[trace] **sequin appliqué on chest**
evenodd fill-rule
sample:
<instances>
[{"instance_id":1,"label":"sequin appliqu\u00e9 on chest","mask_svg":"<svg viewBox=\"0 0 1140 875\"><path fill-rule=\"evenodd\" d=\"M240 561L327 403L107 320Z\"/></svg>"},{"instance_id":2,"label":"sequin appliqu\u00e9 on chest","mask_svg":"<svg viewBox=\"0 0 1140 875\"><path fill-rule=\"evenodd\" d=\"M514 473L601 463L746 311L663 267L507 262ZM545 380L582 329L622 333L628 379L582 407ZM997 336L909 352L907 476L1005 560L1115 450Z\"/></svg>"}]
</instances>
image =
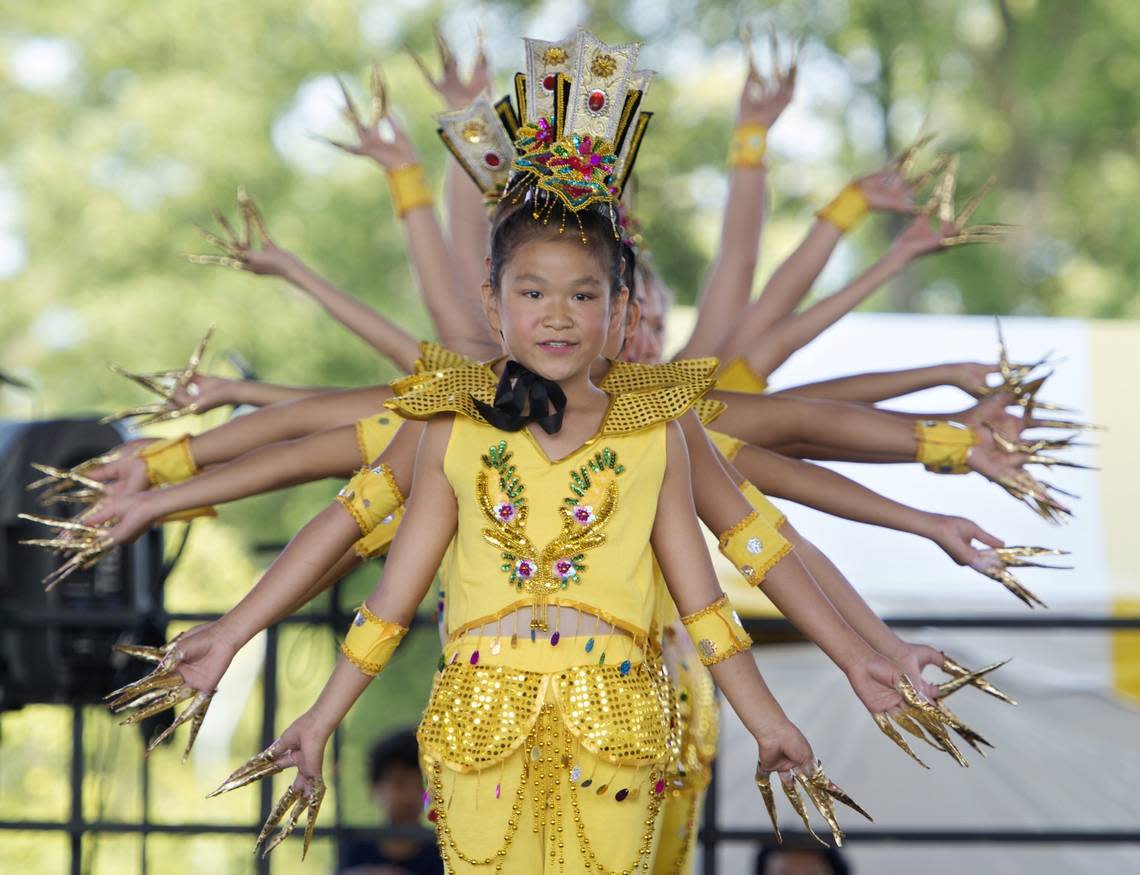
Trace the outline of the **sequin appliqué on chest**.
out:
<instances>
[{"instance_id":1,"label":"sequin appliqu\u00e9 on chest","mask_svg":"<svg viewBox=\"0 0 1140 875\"><path fill-rule=\"evenodd\" d=\"M484 540L501 551L503 563L500 567L512 585L533 597L531 628L546 630L548 598L573 583L581 583L586 551L606 543L605 527L617 508L618 494L615 478L626 470L617 461L617 454L608 447L598 451L587 462L570 472L569 493L558 509L562 524L558 535L540 550L532 541L526 531L530 507L524 494L526 486L519 477L506 441L502 439L480 458L483 466L476 477L476 499L487 526L480 531ZM497 489L492 489L491 473L497 474Z\"/></svg>"}]
</instances>

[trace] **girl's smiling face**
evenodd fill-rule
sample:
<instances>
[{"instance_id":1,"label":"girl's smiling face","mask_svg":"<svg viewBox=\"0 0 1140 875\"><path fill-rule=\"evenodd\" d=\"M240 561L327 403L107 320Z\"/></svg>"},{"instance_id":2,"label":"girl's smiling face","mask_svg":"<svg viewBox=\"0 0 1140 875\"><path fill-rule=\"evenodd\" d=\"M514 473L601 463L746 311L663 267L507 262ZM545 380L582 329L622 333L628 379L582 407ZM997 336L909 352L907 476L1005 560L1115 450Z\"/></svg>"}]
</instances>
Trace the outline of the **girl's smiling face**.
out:
<instances>
[{"instance_id":1,"label":"girl's smiling face","mask_svg":"<svg viewBox=\"0 0 1140 875\"><path fill-rule=\"evenodd\" d=\"M513 359L538 374L559 383L587 373L594 360L602 353L608 336L622 333L627 291L624 286L616 296L612 292L612 271L607 268L604 255L583 244L579 236L569 233L564 236L539 235L513 246L505 263L500 266L497 290L488 281L483 288L484 308L493 331L500 332L507 352Z\"/></svg>"}]
</instances>

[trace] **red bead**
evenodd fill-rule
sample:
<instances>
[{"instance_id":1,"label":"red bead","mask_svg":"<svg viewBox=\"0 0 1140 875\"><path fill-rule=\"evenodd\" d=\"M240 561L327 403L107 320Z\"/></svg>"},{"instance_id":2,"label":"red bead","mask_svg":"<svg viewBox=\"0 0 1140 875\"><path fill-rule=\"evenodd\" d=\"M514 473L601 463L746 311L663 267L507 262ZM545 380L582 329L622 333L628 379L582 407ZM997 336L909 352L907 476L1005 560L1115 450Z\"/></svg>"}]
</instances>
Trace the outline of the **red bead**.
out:
<instances>
[{"instance_id":1,"label":"red bead","mask_svg":"<svg viewBox=\"0 0 1140 875\"><path fill-rule=\"evenodd\" d=\"M502 162L501 156L495 152L488 152L484 155L483 159L486 165L493 168L496 168L500 166Z\"/></svg>"},{"instance_id":2,"label":"red bead","mask_svg":"<svg viewBox=\"0 0 1140 875\"><path fill-rule=\"evenodd\" d=\"M549 74L542 79L542 88L547 92L551 92L554 90L556 83L556 74Z\"/></svg>"},{"instance_id":3,"label":"red bead","mask_svg":"<svg viewBox=\"0 0 1140 875\"><path fill-rule=\"evenodd\" d=\"M665 788L665 782L663 779L659 779L654 786L654 792L659 795L664 792Z\"/></svg>"},{"instance_id":4,"label":"red bead","mask_svg":"<svg viewBox=\"0 0 1140 875\"><path fill-rule=\"evenodd\" d=\"M587 106L590 111L595 113L599 113L605 108L607 101L607 96L605 92L600 90L594 90L589 95L587 101Z\"/></svg>"}]
</instances>

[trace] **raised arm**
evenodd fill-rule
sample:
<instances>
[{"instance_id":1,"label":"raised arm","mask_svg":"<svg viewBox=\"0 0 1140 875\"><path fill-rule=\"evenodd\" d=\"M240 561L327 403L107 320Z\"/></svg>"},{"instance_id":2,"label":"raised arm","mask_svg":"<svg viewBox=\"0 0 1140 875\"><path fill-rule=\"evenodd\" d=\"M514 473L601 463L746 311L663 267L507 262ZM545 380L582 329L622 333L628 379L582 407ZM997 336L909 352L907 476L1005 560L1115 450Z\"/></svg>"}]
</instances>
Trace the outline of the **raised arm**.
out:
<instances>
[{"instance_id":1,"label":"raised arm","mask_svg":"<svg viewBox=\"0 0 1140 875\"><path fill-rule=\"evenodd\" d=\"M786 70L781 69L773 40L774 82L765 84L756 68L750 45L747 52L747 74L739 101L736 123L730 148L728 194L724 210L718 253L706 281L699 300L697 322L688 341L675 358L688 358L715 354L732 332L749 299L756 268L764 218L766 169L764 159L767 134L793 96L797 70L795 57L791 59Z\"/></svg>"},{"instance_id":2,"label":"raised arm","mask_svg":"<svg viewBox=\"0 0 1140 875\"><path fill-rule=\"evenodd\" d=\"M761 335L796 310L818 277L842 236L871 209L908 213L913 211L911 191L893 163L874 173L854 180L823 210L799 247L776 269L759 296L740 317L734 330L722 346L719 355L726 361L746 355L758 342Z\"/></svg>"},{"instance_id":3,"label":"raised arm","mask_svg":"<svg viewBox=\"0 0 1140 875\"><path fill-rule=\"evenodd\" d=\"M413 146L398 123L389 113L384 89L378 71L373 69L373 110L366 124L345 89L346 115L354 127L357 143L328 142L350 154L368 157L380 166L387 175L396 213L403 221L408 252L424 300L441 343L451 349L474 358L485 358L498 353L498 345L490 343L485 326L486 321L478 298L464 293L463 284L468 278L456 273L456 266L439 224L433 205L434 199Z\"/></svg>"},{"instance_id":4,"label":"raised arm","mask_svg":"<svg viewBox=\"0 0 1140 875\"><path fill-rule=\"evenodd\" d=\"M295 254L281 247L270 236L258 207L243 189L238 191L238 202L242 231L239 235L220 213L216 213L221 236L206 231L207 239L222 251L222 255L197 255L189 257L195 263L218 265L265 276L277 276L309 295L331 316L381 354L390 359L403 372L409 372L418 354L418 344L415 338L376 311L340 289L314 271Z\"/></svg>"}]
</instances>

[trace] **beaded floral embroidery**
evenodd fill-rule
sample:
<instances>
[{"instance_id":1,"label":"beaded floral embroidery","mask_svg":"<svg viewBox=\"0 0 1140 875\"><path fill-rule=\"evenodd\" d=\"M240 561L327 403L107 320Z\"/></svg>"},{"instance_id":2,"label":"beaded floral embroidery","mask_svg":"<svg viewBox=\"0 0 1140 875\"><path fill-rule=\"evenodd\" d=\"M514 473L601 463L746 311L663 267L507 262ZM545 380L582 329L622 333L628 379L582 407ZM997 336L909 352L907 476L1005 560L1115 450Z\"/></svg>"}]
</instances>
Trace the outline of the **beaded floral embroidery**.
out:
<instances>
[{"instance_id":1,"label":"beaded floral embroidery","mask_svg":"<svg viewBox=\"0 0 1140 875\"><path fill-rule=\"evenodd\" d=\"M599 451L585 464L570 473L570 494L559 509L562 519L561 532L540 550L525 533L529 509L524 494L525 486L519 477L506 441L502 439L481 457L484 468L476 476L476 497L487 526L480 532L486 541L500 550L503 561L500 568L516 588L535 597L531 628L546 630L546 610L550 596L574 583L580 583L586 551L606 542L604 528L616 508L618 492L613 478L626 470L617 461L616 453L608 448ZM498 474L498 494L493 497L488 476L491 470Z\"/></svg>"}]
</instances>

